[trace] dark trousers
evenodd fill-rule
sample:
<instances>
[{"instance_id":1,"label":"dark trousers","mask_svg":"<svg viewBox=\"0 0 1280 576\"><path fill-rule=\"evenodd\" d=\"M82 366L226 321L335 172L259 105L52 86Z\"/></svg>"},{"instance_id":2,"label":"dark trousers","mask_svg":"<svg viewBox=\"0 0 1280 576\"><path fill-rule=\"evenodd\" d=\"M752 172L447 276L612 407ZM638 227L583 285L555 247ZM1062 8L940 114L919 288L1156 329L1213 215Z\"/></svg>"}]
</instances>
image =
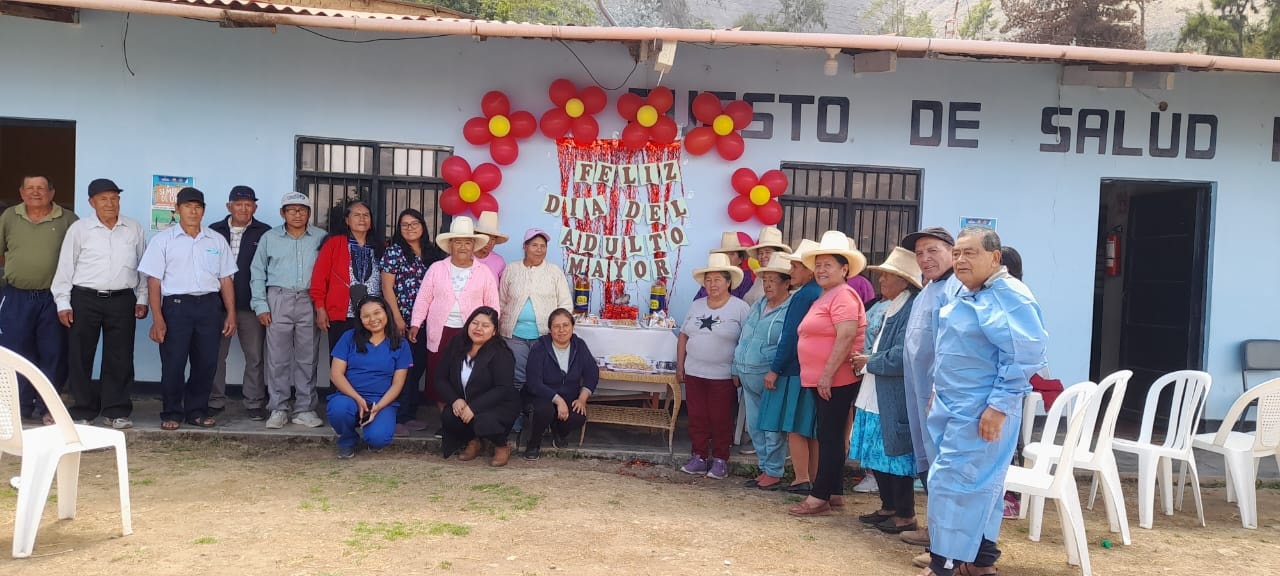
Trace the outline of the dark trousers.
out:
<instances>
[{"instance_id":1,"label":"dark trousers","mask_svg":"<svg viewBox=\"0 0 1280 576\"><path fill-rule=\"evenodd\" d=\"M691 453L705 459L708 457L708 445L710 445L710 457L725 460L729 458L735 420L737 397L737 391L731 379L715 380L686 375L685 383L689 433L692 444Z\"/></svg>"},{"instance_id":2,"label":"dark trousers","mask_svg":"<svg viewBox=\"0 0 1280 576\"><path fill-rule=\"evenodd\" d=\"M570 408L567 420L561 421L557 416L557 410L555 405L551 400L543 398L529 399L529 405L532 409L530 436L526 448L528 450L540 450L543 434L549 427L557 437L567 437L570 433L579 429L585 424L586 416L575 412ZM566 403L572 401L566 399Z\"/></svg>"},{"instance_id":3,"label":"dark trousers","mask_svg":"<svg viewBox=\"0 0 1280 576\"><path fill-rule=\"evenodd\" d=\"M342 319L340 320L331 320L329 328L327 332L329 350L331 354L338 341L345 332L351 329L355 326L353 319Z\"/></svg>"},{"instance_id":4,"label":"dark trousers","mask_svg":"<svg viewBox=\"0 0 1280 576\"><path fill-rule=\"evenodd\" d=\"M914 479L909 476L901 476L878 471L872 470L878 486L882 510L893 510L896 517L906 519L915 517L914 496Z\"/></svg>"},{"instance_id":5,"label":"dark trousers","mask_svg":"<svg viewBox=\"0 0 1280 576\"><path fill-rule=\"evenodd\" d=\"M498 420L496 414L489 412L476 413L470 423L463 423L453 412L451 406L445 406L441 414L442 454L446 459L473 439L478 438L489 440L497 447L506 446L510 426L503 426Z\"/></svg>"},{"instance_id":6,"label":"dark trousers","mask_svg":"<svg viewBox=\"0 0 1280 576\"><path fill-rule=\"evenodd\" d=\"M56 305L49 290L24 290L7 284L0 293L0 345L19 354L36 365L51 382L60 391L66 376L65 363L66 331L58 319ZM19 398L21 415L27 417L43 412L44 404L31 384L24 379L20 379Z\"/></svg>"},{"instance_id":7,"label":"dark trousers","mask_svg":"<svg viewBox=\"0 0 1280 576\"><path fill-rule=\"evenodd\" d=\"M163 404L161 415L163 421L189 420L208 416L208 403L216 367L217 357L225 315L218 292L214 292L200 296L186 295L163 296L161 309L166 327L164 342L159 345L162 371L162 396ZM188 361L190 365L189 376L185 376Z\"/></svg>"},{"instance_id":8,"label":"dark trousers","mask_svg":"<svg viewBox=\"0 0 1280 576\"><path fill-rule=\"evenodd\" d=\"M1001 555L1001 551L997 548L996 543L983 537L976 557L972 562L973 565L980 568L985 568L993 566ZM956 559L951 568L946 568L945 566L947 559L932 553L930 568L935 576L951 576L954 574L955 566L960 560Z\"/></svg>"},{"instance_id":9,"label":"dark trousers","mask_svg":"<svg viewBox=\"0 0 1280 576\"><path fill-rule=\"evenodd\" d=\"M843 479L844 463L847 458L846 443L848 436L846 426L848 419L849 407L857 394L858 384L831 387L831 398L827 400L818 399L817 429L816 433L819 444L818 465L816 477L813 481L811 495L822 500L829 500L832 495L843 495Z\"/></svg>"},{"instance_id":10,"label":"dark trousers","mask_svg":"<svg viewBox=\"0 0 1280 576\"><path fill-rule=\"evenodd\" d=\"M398 398L399 408L397 415L397 422L403 424L415 419L423 396L422 387L422 379L427 370L428 352L424 342L410 343L405 339L404 343L409 346L412 354L412 363L407 374L407 378ZM427 388L433 388L433 383L428 383Z\"/></svg>"},{"instance_id":11,"label":"dark trousers","mask_svg":"<svg viewBox=\"0 0 1280 576\"><path fill-rule=\"evenodd\" d=\"M74 400L70 413L74 419L93 420L100 415L109 419L130 417L132 410L130 389L134 381L134 342L136 322L135 311L136 296L132 290L123 290L107 293L73 287L71 294L73 322L69 330L68 373L67 383ZM102 360L98 383L92 381L93 366L100 335L102 336Z\"/></svg>"}]
</instances>

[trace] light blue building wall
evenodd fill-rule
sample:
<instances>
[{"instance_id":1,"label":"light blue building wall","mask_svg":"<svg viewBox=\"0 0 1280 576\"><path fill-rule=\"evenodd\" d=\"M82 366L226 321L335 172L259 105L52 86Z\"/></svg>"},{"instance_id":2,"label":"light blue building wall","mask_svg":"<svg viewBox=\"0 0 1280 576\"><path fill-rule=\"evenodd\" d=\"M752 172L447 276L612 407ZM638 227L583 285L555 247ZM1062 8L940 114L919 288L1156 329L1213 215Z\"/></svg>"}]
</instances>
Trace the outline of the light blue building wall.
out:
<instances>
[{"instance_id":1,"label":"light blue building wall","mask_svg":"<svg viewBox=\"0 0 1280 576\"><path fill-rule=\"evenodd\" d=\"M1213 185L1206 366L1217 380L1207 415L1219 419L1239 392L1239 341L1280 336L1278 240L1274 226L1280 211L1280 162L1273 160L1274 119L1280 115L1280 76L1179 72L1173 91L1059 86L1060 65L900 59L894 73L852 75L845 59L840 76L823 76L824 52L808 50L681 45L674 70L660 80L677 92L677 120L684 126L688 91L706 90L841 97L849 100L849 141L819 142L816 104L800 107L800 139L792 142L792 106L779 102L757 104L755 110L774 114L774 138L748 140L744 157L730 164L713 155L689 158L683 167L692 243L684 249L671 309L679 317L696 288L689 276L726 229L757 233L759 224L737 225L726 216L731 172L741 166L761 171L789 161L916 168L923 171L922 224L955 227L961 216L997 217L1002 238L1020 249L1052 334L1051 363L1055 375L1070 382L1088 378L1099 187L1104 178L1208 181ZM298 29L227 29L197 21L134 15L129 23L127 61L122 50L124 14L84 11L78 26L0 16L0 116L76 121L77 182L59 192L81 196L90 178L110 177L122 186L125 214L146 221L151 174L190 175L210 197L209 221L225 216L220 199L233 184L252 184L263 199L258 215L276 225L275 201L294 186L295 138L301 135L451 146L475 164L488 154L461 139L462 123L479 113L479 97L491 88L508 92L517 108L540 114L550 106L545 92L550 81L563 76L583 85L591 80L566 47L551 41L454 38L351 44L324 39ZM1126 146L1146 146L1149 114L1160 100L1168 103L1168 113L1216 115L1219 122L1213 159L1173 158L1098 155L1094 139L1080 152L1043 152L1042 109L1049 106L1127 111ZM505 169L499 192L503 225L513 236L532 226L558 230L558 219L540 212L545 192L559 190L555 143L538 135L521 143L520 160ZM960 113L957 119L980 120L980 128L959 130L956 137L979 140L977 148L911 145L911 101L981 102L981 111ZM648 64L635 69L625 45L599 42L570 44L598 80L607 87L645 88L659 82ZM138 330L138 379L159 380L158 353L143 323ZM610 92L610 106L598 117L605 138L623 128L613 104L625 88ZM508 259L520 257L518 241L498 249ZM334 37L365 40L373 35L326 30ZM839 108L832 107L827 130L837 129ZM1076 129L1074 116L1056 121ZM1202 131L1197 146L1205 148L1208 132Z\"/></svg>"}]
</instances>

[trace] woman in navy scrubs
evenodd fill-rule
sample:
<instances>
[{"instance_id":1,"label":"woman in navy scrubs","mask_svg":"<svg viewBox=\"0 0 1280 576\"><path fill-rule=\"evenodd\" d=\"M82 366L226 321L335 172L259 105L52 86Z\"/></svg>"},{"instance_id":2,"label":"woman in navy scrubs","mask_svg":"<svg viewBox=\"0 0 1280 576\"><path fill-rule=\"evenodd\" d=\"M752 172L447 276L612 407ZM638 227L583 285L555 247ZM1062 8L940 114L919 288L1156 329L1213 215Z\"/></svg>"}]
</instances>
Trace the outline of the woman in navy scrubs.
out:
<instances>
[{"instance_id":1,"label":"woman in navy scrubs","mask_svg":"<svg viewBox=\"0 0 1280 576\"><path fill-rule=\"evenodd\" d=\"M361 300L355 308L359 316L359 323L341 336L332 351L330 379L337 391L328 397L327 414L331 425L337 434L338 459L352 458L361 436L371 450L378 451L388 445L393 438L399 395L405 383L413 354L392 319L389 305L381 298L370 296Z\"/></svg>"}]
</instances>

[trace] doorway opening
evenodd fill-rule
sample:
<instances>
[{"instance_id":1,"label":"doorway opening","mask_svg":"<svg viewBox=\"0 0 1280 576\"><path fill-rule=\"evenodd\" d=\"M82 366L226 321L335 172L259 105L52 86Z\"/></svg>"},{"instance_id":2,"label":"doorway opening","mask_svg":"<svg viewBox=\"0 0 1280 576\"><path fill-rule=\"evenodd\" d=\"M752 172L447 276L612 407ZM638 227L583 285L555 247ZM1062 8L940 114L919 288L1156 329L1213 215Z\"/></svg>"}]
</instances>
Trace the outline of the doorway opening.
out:
<instances>
[{"instance_id":1,"label":"doorway opening","mask_svg":"<svg viewBox=\"0 0 1280 576\"><path fill-rule=\"evenodd\" d=\"M75 191L76 139L76 125L74 121L7 118L0 117L0 202L9 207L21 203L19 191L25 175L44 175L49 179L55 190L54 201L62 207L74 210Z\"/></svg>"},{"instance_id":2,"label":"doorway opening","mask_svg":"<svg viewBox=\"0 0 1280 576\"><path fill-rule=\"evenodd\" d=\"M1162 375L1176 370L1203 369L1212 190L1212 183L1105 179L1101 183L1098 220L1097 263L1094 288L1093 334L1090 373L1094 382L1121 368L1134 371L1122 409L1122 418L1133 422L1141 419L1150 385ZM1168 411L1167 401L1158 404L1156 417L1163 419Z\"/></svg>"}]
</instances>

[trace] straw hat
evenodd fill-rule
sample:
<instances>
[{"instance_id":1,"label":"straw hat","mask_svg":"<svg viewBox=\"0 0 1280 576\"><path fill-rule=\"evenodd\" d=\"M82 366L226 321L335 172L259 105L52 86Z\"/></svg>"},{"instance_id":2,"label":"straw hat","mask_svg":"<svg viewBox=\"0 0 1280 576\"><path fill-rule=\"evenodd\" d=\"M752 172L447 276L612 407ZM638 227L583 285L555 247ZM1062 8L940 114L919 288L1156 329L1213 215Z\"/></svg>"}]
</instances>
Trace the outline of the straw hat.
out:
<instances>
[{"instance_id":1,"label":"straw hat","mask_svg":"<svg viewBox=\"0 0 1280 576\"><path fill-rule=\"evenodd\" d=\"M781 252L790 253L792 249L782 241L782 233L777 227L769 226L762 229L757 243L747 249L748 255L752 257L757 257L757 253L760 248L769 247Z\"/></svg>"},{"instance_id":2,"label":"straw hat","mask_svg":"<svg viewBox=\"0 0 1280 576\"><path fill-rule=\"evenodd\" d=\"M893 249L880 266L869 266L868 269L876 272L892 274L903 278L918 289L923 287L921 280L922 274L913 253L905 248L898 246Z\"/></svg>"},{"instance_id":3,"label":"straw hat","mask_svg":"<svg viewBox=\"0 0 1280 576\"><path fill-rule=\"evenodd\" d=\"M816 242L808 239L802 239L796 250L792 253L780 253L774 256L786 262L802 262L803 253L815 249L820 245Z\"/></svg>"},{"instance_id":4,"label":"straw hat","mask_svg":"<svg viewBox=\"0 0 1280 576\"><path fill-rule=\"evenodd\" d=\"M785 254L780 253L770 260L769 264L760 266L754 270L758 279L760 274L766 272L772 272L782 274L790 277L791 273L790 260L781 257Z\"/></svg>"},{"instance_id":5,"label":"straw hat","mask_svg":"<svg viewBox=\"0 0 1280 576\"><path fill-rule=\"evenodd\" d=\"M836 230L832 230L824 233L818 247L804 252L801 257L804 265L813 271L815 258L820 255L841 255L849 262L849 275L852 276L860 273L866 266L865 256L856 247L856 243L842 232Z\"/></svg>"},{"instance_id":6,"label":"straw hat","mask_svg":"<svg viewBox=\"0 0 1280 576\"><path fill-rule=\"evenodd\" d=\"M718 253L722 254L742 252L748 250L748 247L742 246L737 232L723 232L719 248L711 250L709 253L714 254Z\"/></svg>"},{"instance_id":7,"label":"straw hat","mask_svg":"<svg viewBox=\"0 0 1280 576\"><path fill-rule=\"evenodd\" d=\"M493 237L493 245L498 245L509 241L509 236L499 231L498 216L497 212L489 211L483 211L480 215L475 227L475 231Z\"/></svg>"},{"instance_id":8,"label":"straw hat","mask_svg":"<svg viewBox=\"0 0 1280 576\"><path fill-rule=\"evenodd\" d=\"M464 216L454 217L451 223L449 232L437 235L436 240L438 246L447 252L451 253L450 241L453 239L471 239L475 241L475 248L478 249L485 246L489 241L489 237L484 234L477 231L471 218Z\"/></svg>"},{"instance_id":9,"label":"straw hat","mask_svg":"<svg viewBox=\"0 0 1280 576\"><path fill-rule=\"evenodd\" d=\"M728 257L722 253L716 253L714 252L708 255L708 266L705 268L695 269L693 272L693 277L698 284L702 286L704 276L710 272L728 272L730 275L730 289L735 289L740 285L743 280L744 274L742 269L729 263Z\"/></svg>"}]
</instances>

